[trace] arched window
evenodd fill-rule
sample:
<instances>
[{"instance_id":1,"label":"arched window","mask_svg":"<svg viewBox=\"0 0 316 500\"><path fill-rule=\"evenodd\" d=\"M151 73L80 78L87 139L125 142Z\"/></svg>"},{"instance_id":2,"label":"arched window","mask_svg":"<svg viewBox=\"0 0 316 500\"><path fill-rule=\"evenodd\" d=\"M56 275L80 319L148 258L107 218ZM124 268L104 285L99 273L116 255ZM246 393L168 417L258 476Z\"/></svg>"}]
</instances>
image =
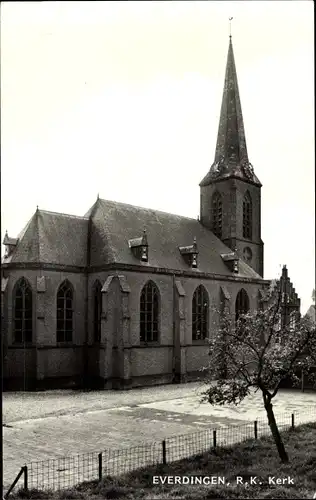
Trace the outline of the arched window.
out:
<instances>
[{"instance_id":1,"label":"arched window","mask_svg":"<svg viewBox=\"0 0 316 500\"><path fill-rule=\"evenodd\" d=\"M94 285L94 342L100 342L101 340L101 324L102 302L102 286L100 282L96 281Z\"/></svg>"},{"instance_id":2,"label":"arched window","mask_svg":"<svg viewBox=\"0 0 316 500\"><path fill-rule=\"evenodd\" d=\"M57 293L57 342L72 342L73 330L73 288L69 281L65 280L60 286Z\"/></svg>"},{"instance_id":3,"label":"arched window","mask_svg":"<svg viewBox=\"0 0 316 500\"><path fill-rule=\"evenodd\" d=\"M17 283L14 289L13 296L14 318L14 342L19 343L28 343L32 342L32 290L28 282L25 278L21 278Z\"/></svg>"},{"instance_id":4,"label":"arched window","mask_svg":"<svg viewBox=\"0 0 316 500\"><path fill-rule=\"evenodd\" d=\"M221 196L219 192L215 192L212 198L212 206L211 211L212 209L212 229L215 235L219 237L220 239L222 236L222 200Z\"/></svg>"},{"instance_id":5,"label":"arched window","mask_svg":"<svg viewBox=\"0 0 316 500\"><path fill-rule=\"evenodd\" d=\"M240 315L245 314L249 311L249 298L247 292L243 289L241 289L238 293L236 299L235 310L235 314L236 322L237 322L240 316Z\"/></svg>"},{"instance_id":6,"label":"arched window","mask_svg":"<svg viewBox=\"0 0 316 500\"><path fill-rule=\"evenodd\" d=\"M243 237L249 239L253 238L252 237L252 203L250 195L248 191L247 192L244 197L243 202Z\"/></svg>"},{"instance_id":7,"label":"arched window","mask_svg":"<svg viewBox=\"0 0 316 500\"><path fill-rule=\"evenodd\" d=\"M192 303L192 340L196 340L205 339L208 335L208 325L209 303L208 294L206 290L203 285L197 287L194 293Z\"/></svg>"},{"instance_id":8,"label":"arched window","mask_svg":"<svg viewBox=\"0 0 316 500\"><path fill-rule=\"evenodd\" d=\"M143 288L141 293L140 302L140 342L157 342L158 340L159 307L159 292L157 286L150 280Z\"/></svg>"}]
</instances>

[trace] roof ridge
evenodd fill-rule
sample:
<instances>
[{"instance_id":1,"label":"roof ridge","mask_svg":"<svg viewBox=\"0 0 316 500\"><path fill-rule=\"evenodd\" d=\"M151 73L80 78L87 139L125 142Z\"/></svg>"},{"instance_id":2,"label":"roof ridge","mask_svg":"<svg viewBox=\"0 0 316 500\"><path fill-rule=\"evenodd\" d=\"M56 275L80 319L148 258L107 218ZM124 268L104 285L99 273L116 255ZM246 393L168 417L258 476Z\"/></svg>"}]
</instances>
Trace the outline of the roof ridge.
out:
<instances>
[{"instance_id":1,"label":"roof ridge","mask_svg":"<svg viewBox=\"0 0 316 500\"><path fill-rule=\"evenodd\" d=\"M87 220L90 218L85 216L81 216L70 214L68 214L60 212L49 211L47 210L38 209L39 214L40 213L44 213L56 215L60 215L66 217L67 217L78 219Z\"/></svg>"},{"instance_id":2,"label":"roof ridge","mask_svg":"<svg viewBox=\"0 0 316 500\"><path fill-rule=\"evenodd\" d=\"M39 224L38 213L39 215L39 211L37 208L35 215L35 227L37 239L37 261L40 262L40 239Z\"/></svg>"},{"instance_id":3,"label":"roof ridge","mask_svg":"<svg viewBox=\"0 0 316 500\"><path fill-rule=\"evenodd\" d=\"M196 221L198 220L192 217L189 217L164 211L147 207L143 207L136 205L120 202L113 200L109 200L101 199L100 197L99 201L101 202L110 203L114 203L122 206L136 208L142 210L146 210L157 213L164 214L166 215L179 217L183 219L187 219L189 220Z\"/></svg>"}]
</instances>

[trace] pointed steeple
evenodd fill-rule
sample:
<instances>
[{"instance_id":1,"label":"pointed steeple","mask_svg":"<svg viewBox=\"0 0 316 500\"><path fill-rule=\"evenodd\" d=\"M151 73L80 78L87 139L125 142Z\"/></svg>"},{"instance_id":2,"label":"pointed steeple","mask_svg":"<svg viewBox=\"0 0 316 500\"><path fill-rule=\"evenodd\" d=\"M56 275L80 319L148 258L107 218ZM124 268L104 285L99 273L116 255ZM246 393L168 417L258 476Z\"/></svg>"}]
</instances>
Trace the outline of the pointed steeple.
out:
<instances>
[{"instance_id":1,"label":"pointed steeple","mask_svg":"<svg viewBox=\"0 0 316 500\"><path fill-rule=\"evenodd\" d=\"M211 167L210 170L200 184L201 187L209 184L213 181L229 177L236 177L261 185L254 173L253 168L249 161L248 156L242 112L239 93L237 76L231 34L230 36L223 94L214 162Z\"/></svg>"}]
</instances>

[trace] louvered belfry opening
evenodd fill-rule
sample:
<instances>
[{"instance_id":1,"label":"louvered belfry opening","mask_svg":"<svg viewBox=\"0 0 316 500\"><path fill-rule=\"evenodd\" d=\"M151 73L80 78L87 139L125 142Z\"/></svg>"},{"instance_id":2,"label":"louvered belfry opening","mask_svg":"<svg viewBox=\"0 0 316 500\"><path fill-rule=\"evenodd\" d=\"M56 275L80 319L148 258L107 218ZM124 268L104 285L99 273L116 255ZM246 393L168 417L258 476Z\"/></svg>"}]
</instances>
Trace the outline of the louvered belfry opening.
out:
<instances>
[{"instance_id":1,"label":"louvered belfry opening","mask_svg":"<svg viewBox=\"0 0 316 500\"><path fill-rule=\"evenodd\" d=\"M246 194L243 201L243 237L248 239L252 239L252 203L251 198L249 193L246 193Z\"/></svg>"},{"instance_id":2,"label":"louvered belfry opening","mask_svg":"<svg viewBox=\"0 0 316 500\"><path fill-rule=\"evenodd\" d=\"M212 228L215 235L220 238L222 237L222 199L220 193L216 192L213 196L212 201Z\"/></svg>"}]
</instances>

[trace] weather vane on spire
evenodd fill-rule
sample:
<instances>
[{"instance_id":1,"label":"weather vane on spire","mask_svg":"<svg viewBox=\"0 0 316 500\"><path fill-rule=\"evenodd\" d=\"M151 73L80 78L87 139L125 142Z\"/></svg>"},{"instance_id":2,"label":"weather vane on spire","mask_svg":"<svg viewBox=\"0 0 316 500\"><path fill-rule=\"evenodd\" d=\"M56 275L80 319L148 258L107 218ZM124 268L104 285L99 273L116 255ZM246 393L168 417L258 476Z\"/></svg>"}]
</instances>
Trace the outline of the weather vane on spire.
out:
<instances>
[{"instance_id":1,"label":"weather vane on spire","mask_svg":"<svg viewBox=\"0 0 316 500\"><path fill-rule=\"evenodd\" d=\"M229 20L229 35L231 39L231 22L233 19L233 17L230 17Z\"/></svg>"}]
</instances>

